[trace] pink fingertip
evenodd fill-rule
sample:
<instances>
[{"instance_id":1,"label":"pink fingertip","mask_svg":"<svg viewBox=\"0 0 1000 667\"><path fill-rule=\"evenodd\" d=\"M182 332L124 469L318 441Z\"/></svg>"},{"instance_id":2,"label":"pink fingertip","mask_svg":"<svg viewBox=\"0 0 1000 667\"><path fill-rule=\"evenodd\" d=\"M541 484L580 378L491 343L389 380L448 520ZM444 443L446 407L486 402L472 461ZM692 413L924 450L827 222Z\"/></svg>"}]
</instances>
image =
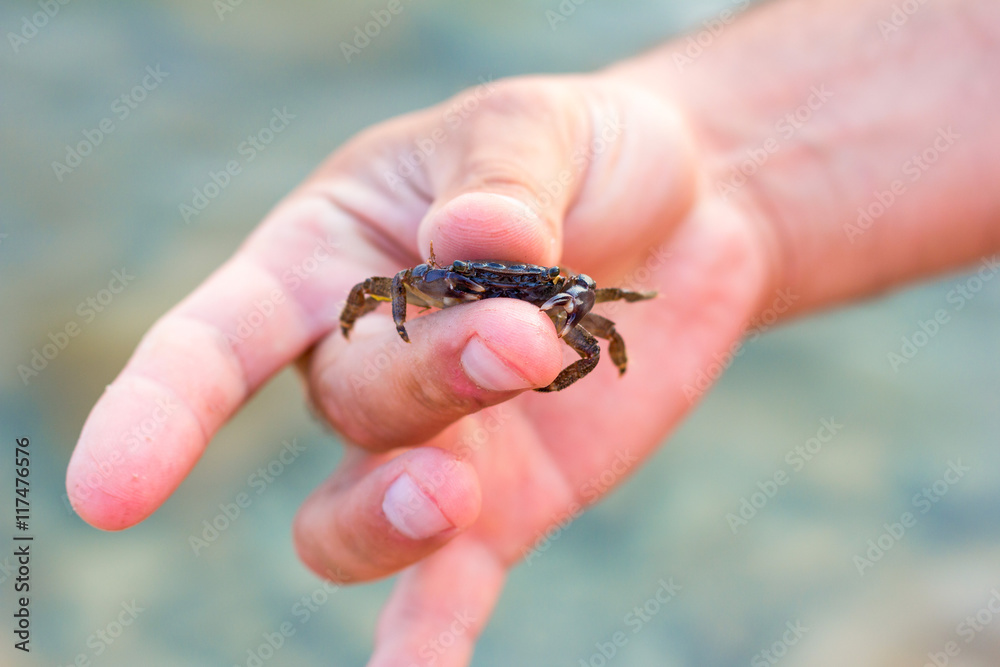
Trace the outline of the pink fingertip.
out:
<instances>
[{"instance_id":1,"label":"pink fingertip","mask_svg":"<svg viewBox=\"0 0 1000 667\"><path fill-rule=\"evenodd\" d=\"M141 522L160 506L177 487L197 461L205 447L205 437L200 425L187 407L161 385L140 377L122 376L106 390L90 414L68 466L66 483L69 502L79 515L91 525L106 530L120 530Z\"/></svg>"},{"instance_id":2,"label":"pink fingertip","mask_svg":"<svg viewBox=\"0 0 1000 667\"><path fill-rule=\"evenodd\" d=\"M531 206L515 198L495 193L467 193L458 196L431 213L422 223L419 235L421 247L427 248L433 239L435 252L443 262L458 259L492 259L547 264L558 262L557 248L552 232Z\"/></svg>"}]
</instances>

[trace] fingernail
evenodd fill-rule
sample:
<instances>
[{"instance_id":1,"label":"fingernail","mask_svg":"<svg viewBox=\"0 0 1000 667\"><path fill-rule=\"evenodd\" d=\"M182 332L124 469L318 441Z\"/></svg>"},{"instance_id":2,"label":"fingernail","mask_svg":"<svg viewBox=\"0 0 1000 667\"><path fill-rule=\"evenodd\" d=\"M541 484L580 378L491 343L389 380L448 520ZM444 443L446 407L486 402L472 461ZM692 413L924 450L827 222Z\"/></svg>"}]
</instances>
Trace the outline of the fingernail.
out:
<instances>
[{"instance_id":1,"label":"fingernail","mask_svg":"<svg viewBox=\"0 0 1000 667\"><path fill-rule=\"evenodd\" d=\"M390 523L401 533L411 539L418 540L426 539L453 527L434 502L421 491L409 474L404 472L390 485L385 494L382 506L383 511Z\"/></svg>"},{"instance_id":2,"label":"fingernail","mask_svg":"<svg viewBox=\"0 0 1000 667\"><path fill-rule=\"evenodd\" d=\"M491 391L502 392L527 389L532 386L529 382L515 372L485 345L478 336L472 336L468 342L461 356L461 363L466 374L478 387Z\"/></svg>"}]
</instances>

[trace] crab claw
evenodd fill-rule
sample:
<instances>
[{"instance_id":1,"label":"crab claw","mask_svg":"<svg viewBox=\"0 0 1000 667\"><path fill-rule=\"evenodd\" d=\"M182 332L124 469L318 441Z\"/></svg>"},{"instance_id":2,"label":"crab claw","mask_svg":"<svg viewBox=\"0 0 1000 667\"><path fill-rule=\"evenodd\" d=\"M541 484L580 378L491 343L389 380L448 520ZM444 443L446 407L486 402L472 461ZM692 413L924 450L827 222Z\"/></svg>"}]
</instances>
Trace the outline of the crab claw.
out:
<instances>
[{"instance_id":1,"label":"crab claw","mask_svg":"<svg viewBox=\"0 0 1000 667\"><path fill-rule=\"evenodd\" d=\"M539 308L543 311L551 311L557 307L561 307L561 311L551 312L548 313L553 322L558 328L557 336L561 338L572 328L571 316L575 308L575 302L572 296L564 292L550 298Z\"/></svg>"},{"instance_id":2,"label":"crab claw","mask_svg":"<svg viewBox=\"0 0 1000 667\"><path fill-rule=\"evenodd\" d=\"M580 274L574 280L572 285L564 291L553 296L539 308L544 311L551 311L556 308L561 308L563 312L548 312L558 330L558 336L562 338L581 320L589 313L595 302L595 295L594 290L596 286L593 280L584 274Z\"/></svg>"}]
</instances>

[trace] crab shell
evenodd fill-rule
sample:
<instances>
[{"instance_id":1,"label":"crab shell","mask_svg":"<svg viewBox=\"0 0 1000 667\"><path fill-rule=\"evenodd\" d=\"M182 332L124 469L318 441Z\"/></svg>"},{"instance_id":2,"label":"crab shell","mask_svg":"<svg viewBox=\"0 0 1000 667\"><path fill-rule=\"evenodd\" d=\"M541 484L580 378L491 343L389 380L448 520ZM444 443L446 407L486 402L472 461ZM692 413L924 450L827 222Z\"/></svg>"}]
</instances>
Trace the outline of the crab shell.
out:
<instances>
[{"instance_id":1,"label":"crab shell","mask_svg":"<svg viewBox=\"0 0 1000 667\"><path fill-rule=\"evenodd\" d=\"M456 261L446 268L434 264L424 263L402 273L402 282L406 289L408 303L429 307L444 308L463 303L490 298L513 298L530 302L549 314L557 328L558 335L562 337L594 307L596 283L587 275L564 276L558 267L544 267L528 264L491 261Z\"/></svg>"}]
</instances>

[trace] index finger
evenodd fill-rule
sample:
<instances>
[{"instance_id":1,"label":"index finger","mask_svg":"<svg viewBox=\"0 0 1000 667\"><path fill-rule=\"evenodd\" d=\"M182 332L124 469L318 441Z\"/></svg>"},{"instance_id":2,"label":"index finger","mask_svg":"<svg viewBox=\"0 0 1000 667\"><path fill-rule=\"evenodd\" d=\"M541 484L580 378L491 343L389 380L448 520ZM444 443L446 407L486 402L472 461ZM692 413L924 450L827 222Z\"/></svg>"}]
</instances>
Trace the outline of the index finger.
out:
<instances>
[{"instance_id":1,"label":"index finger","mask_svg":"<svg viewBox=\"0 0 1000 667\"><path fill-rule=\"evenodd\" d=\"M107 531L122 529L142 521L165 501L196 463L215 432L265 380L296 357L336 324L341 300L358 276L388 263L359 239L356 219L323 197L302 193L277 208L236 254L150 329L121 373L103 393L87 419L66 473L69 501L84 520Z\"/></svg>"}]
</instances>

